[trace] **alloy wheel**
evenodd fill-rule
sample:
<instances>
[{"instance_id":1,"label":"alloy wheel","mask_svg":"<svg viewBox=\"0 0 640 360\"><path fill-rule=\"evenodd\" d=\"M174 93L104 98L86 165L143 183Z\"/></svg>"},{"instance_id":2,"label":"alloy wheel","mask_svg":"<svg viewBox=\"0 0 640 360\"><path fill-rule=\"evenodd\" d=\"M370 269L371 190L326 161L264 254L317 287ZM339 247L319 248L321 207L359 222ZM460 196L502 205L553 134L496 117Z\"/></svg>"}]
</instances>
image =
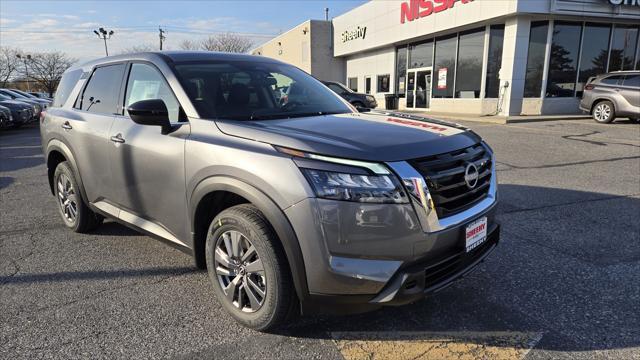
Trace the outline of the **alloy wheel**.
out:
<instances>
[{"instance_id":1,"label":"alloy wheel","mask_svg":"<svg viewBox=\"0 0 640 360\"><path fill-rule=\"evenodd\" d=\"M255 248L249 239L237 230L231 230L223 233L216 241L215 254L215 269L218 280L228 301L242 312L253 313L261 308L265 300L267 289L267 283L263 264Z\"/></svg>"},{"instance_id":2,"label":"alloy wheel","mask_svg":"<svg viewBox=\"0 0 640 360\"><path fill-rule=\"evenodd\" d=\"M597 105L594 111L594 117L599 121L605 121L610 117L611 113L611 108L606 104L601 104Z\"/></svg>"},{"instance_id":3,"label":"alloy wheel","mask_svg":"<svg viewBox=\"0 0 640 360\"><path fill-rule=\"evenodd\" d=\"M58 178L57 184L58 194L58 199L61 210L65 219L71 223L75 222L77 218L78 208L76 193L71 182L71 181L67 175L63 173Z\"/></svg>"}]
</instances>

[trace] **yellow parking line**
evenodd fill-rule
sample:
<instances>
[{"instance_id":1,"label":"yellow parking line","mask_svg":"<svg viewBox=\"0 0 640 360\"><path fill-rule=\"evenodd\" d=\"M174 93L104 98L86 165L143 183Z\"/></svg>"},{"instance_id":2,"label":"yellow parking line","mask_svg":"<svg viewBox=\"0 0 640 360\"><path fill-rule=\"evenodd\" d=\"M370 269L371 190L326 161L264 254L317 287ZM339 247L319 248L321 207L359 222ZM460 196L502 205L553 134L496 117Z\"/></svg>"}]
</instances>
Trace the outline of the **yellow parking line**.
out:
<instances>
[{"instance_id":1,"label":"yellow parking line","mask_svg":"<svg viewBox=\"0 0 640 360\"><path fill-rule=\"evenodd\" d=\"M331 334L338 348L345 360L378 359L392 360L419 359L456 359L460 360L487 359L521 359L542 339L542 333L538 332L335 332Z\"/></svg>"}]
</instances>

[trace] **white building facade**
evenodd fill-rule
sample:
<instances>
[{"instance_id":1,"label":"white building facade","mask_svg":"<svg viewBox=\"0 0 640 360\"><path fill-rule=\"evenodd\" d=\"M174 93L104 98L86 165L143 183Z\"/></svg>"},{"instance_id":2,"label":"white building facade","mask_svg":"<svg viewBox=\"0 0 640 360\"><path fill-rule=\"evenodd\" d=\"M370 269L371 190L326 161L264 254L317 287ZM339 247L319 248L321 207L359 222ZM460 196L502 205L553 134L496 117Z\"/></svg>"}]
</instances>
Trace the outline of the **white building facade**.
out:
<instances>
[{"instance_id":1,"label":"white building facade","mask_svg":"<svg viewBox=\"0 0 640 360\"><path fill-rule=\"evenodd\" d=\"M578 106L583 86L589 77L609 71L640 69L640 0L409 0L403 1L373 0L333 19L333 55L344 64L344 83L354 91L373 94L383 108L385 95L397 95L399 109L484 115L535 115L579 113Z\"/></svg>"}]
</instances>

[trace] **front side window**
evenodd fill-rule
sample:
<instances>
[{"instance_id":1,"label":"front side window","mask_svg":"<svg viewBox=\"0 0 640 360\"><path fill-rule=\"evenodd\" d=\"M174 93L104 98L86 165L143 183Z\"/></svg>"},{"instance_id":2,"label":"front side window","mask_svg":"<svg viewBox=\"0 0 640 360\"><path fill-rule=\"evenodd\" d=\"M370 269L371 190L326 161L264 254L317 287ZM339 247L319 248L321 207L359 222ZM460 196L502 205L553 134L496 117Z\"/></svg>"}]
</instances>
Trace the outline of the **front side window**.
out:
<instances>
[{"instance_id":1,"label":"front side window","mask_svg":"<svg viewBox=\"0 0 640 360\"><path fill-rule=\"evenodd\" d=\"M181 82L201 117L237 120L265 120L342 113L353 112L337 95L323 84L299 69L289 65L268 62L248 61L228 61L222 62L213 61L193 63L177 64L176 69Z\"/></svg>"},{"instance_id":2,"label":"front side window","mask_svg":"<svg viewBox=\"0 0 640 360\"><path fill-rule=\"evenodd\" d=\"M167 108L170 122L179 122L180 106L169 86L166 82L162 74L156 69L150 65L138 63L134 63L131 67L125 95L125 110L133 103L144 100L157 99L163 100Z\"/></svg>"},{"instance_id":3,"label":"front side window","mask_svg":"<svg viewBox=\"0 0 640 360\"><path fill-rule=\"evenodd\" d=\"M386 75L378 75L377 78L377 92L381 93L388 92L389 92L390 87L389 89L390 75L388 74L384 74Z\"/></svg>"},{"instance_id":4,"label":"front side window","mask_svg":"<svg viewBox=\"0 0 640 360\"><path fill-rule=\"evenodd\" d=\"M576 75L582 25L578 23L555 22L553 30L553 36L551 48L546 95L548 97L573 97L575 88Z\"/></svg>"},{"instance_id":5,"label":"front side window","mask_svg":"<svg viewBox=\"0 0 640 360\"><path fill-rule=\"evenodd\" d=\"M482 66L484 50L484 40L485 30L482 29L467 33L461 33L459 39L458 61L456 67L457 71L456 75L455 94L455 98L479 98L482 79Z\"/></svg>"},{"instance_id":6,"label":"front side window","mask_svg":"<svg viewBox=\"0 0 640 360\"><path fill-rule=\"evenodd\" d=\"M125 68L125 64L118 64L116 65L103 66L95 69L84 90L76 102L76 108L93 113L106 114L116 114L117 110L117 102L120 92L120 88Z\"/></svg>"},{"instance_id":7,"label":"front side window","mask_svg":"<svg viewBox=\"0 0 640 360\"><path fill-rule=\"evenodd\" d=\"M525 80L524 97L541 97L542 78L543 76L546 48L546 42L548 30L548 21L543 21L541 22L532 22L531 25L530 31Z\"/></svg>"}]
</instances>

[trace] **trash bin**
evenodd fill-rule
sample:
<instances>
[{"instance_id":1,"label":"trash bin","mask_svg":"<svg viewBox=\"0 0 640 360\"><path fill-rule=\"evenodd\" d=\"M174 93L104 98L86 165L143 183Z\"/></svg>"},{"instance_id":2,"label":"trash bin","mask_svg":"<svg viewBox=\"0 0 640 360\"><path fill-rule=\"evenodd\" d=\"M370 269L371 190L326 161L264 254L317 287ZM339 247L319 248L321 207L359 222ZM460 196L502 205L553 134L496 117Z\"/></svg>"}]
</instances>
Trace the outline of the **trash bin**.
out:
<instances>
[{"instance_id":1,"label":"trash bin","mask_svg":"<svg viewBox=\"0 0 640 360\"><path fill-rule=\"evenodd\" d=\"M398 108L398 96L395 94L386 94L385 97L385 108L388 110L397 110Z\"/></svg>"}]
</instances>

